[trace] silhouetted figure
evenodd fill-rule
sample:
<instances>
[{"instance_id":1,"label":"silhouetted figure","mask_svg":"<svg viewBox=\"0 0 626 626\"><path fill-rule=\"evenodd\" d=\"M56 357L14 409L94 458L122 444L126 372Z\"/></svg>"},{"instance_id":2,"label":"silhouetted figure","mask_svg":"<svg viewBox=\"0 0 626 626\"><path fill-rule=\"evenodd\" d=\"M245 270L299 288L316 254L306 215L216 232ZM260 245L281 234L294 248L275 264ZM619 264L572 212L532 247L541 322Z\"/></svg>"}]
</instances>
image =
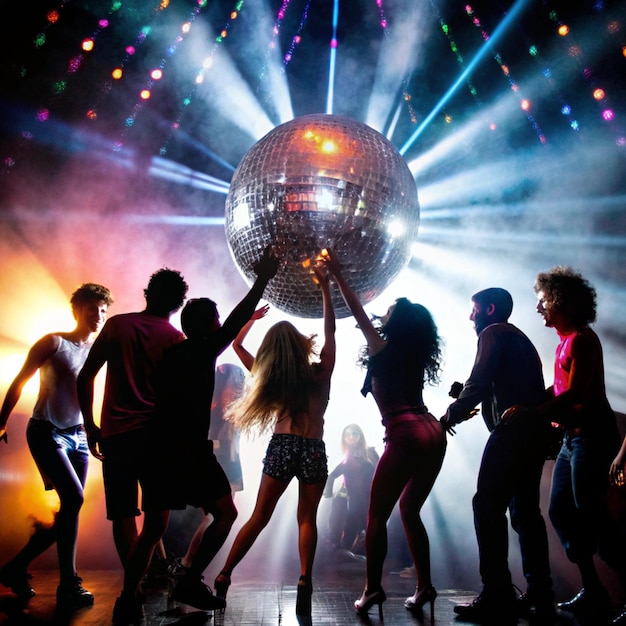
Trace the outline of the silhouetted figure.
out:
<instances>
[{"instance_id":1,"label":"silhouetted figure","mask_svg":"<svg viewBox=\"0 0 626 626\"><path fill-rule=\"evenodd\" d=\"M39 369L40 376L39 394L27 428L27 441L32 455L42 476L46 490L55 489L58 495L60 506L52 525L35 524L35 531L24 548L0 569L0 583L10 588L19 596L27 598L36 594L30 583L31 575L27 573L28 565L56 541L57 547L60 581L57 591L57 604L66 608L76 608L93 604L94 596L82 586L82 580L76 572L76 549L79 515L84 499L84 488L87 476L89 451L76 391L76 379L92 345L93 339L106 320L108 308L114 301L107 287L92 283L84 283L73 293L70 300L76 324L74 331L47 334L32 346L22 368L8 389L0 414L0 440L8 441L6 430L7 421L21 395L24 386Z\"/></svg>"},{"instance_id":2,"label":"silhouetted figure","mask_svg":"<svg viewBox=\"0 0 626 626\"><path fill-rule=\"evenodd\" d=\"M240 433L235 427L233 423L225 419L225 413L228 406L242 395L245 385L245 374L242 368L231 363L224 363L217 366L215 382L215 388L211 410L211 421L209 436L214 443L214 451L219 463L223 468L229 480L233 492L242 491L244 487L239 448Z\"/></svg>"},{"instance_id":3,"label":"silhouetted figure","mask_svg":"<svg viewBox=\"0 0 626 626\"><path fill-rule=\"evenodd\" d=\"M545 390L540 357L528 337L508 320L513 308L510 292L500 288L488 288L473 295L470 318L478 336L477 353L472 371L455 401L448 408L441 422L452 435L455 425L474 416L477 404L482 403L482 414L490 434L483 453L473 502L474 518L483 588L478 597L470 604L457 605L454 612L471 621L497 620L500 624L517 623L518 612L535 612L539 618L553 618L555 612L549 561L547 532L540 508L540 482L546 454L549 424L533 415L524 415L514 420L504 422L501 417L505 410L520 402L536 406L545 399ZM508 564L508 533L507 508L510 513L512 525L518 535L524 573L528 587L518 604Z\"/></svg>"},{"instance_id":4,"label":"silhouetted figure","mask_svg":"<svg viewBox=\"0 0 626 626\"><path fill-rule=\"evenodd\" d=\"M377 604L382 618L382 603L386 598L381 581L388 544L387 523L395 505L398 500L409 547L416 567L417 585L415 595L405 601L406 608L417 610L430 602L432 619L436 594L431 579L429 538L420 516L420 511L441 469L446 447L445 433L441 425L425 406L423 400L423 385L437 381L440 367L440 342L435 323L427 309L404 298L398 299L380 319L382 326L379 331L372 322L345 278L334 255L329 253L326 263L367 342L367 375L362 392L365 396L371 391L380 411L385 431L385 449L377 465L372 483L366 532L366 559L367 577L364 591L354 605L357 613L367 613L370 607Z\"/></svg>"},{"instance_id":5,"label":"silhouetted figure","mask_svg":"<svg viewBox=\"0 0 626 626\"><path fill-rule=\"evenodd\" d=\"M270 327L254 357L241 345L254 320L244 327L233 345L244 365L252 373L251 386L243 396L228 409L228 416L244 433L256 428L262 431L274 429L263 464L263 472L256 503L252 515L239 531L222 570L215 580L216 593L225 597L234 569L247 553L270 520L277 503L295 475L299 482L298 511L298 539L301 573L297 589L296 614L311 615L312 571L317 541L316 515L328 474L325 447L323 440L323 417L329 400L330 382L335 362L335 317L331 299L327 273L318 267L313 270L322 293L324 318L324 343L319 354L319 361L314 361L315 351L314 337L302 335L290 322L280 322Z\"/></svg>"},{"instance_id":6,"label":"silhouetted figure","mask_svg":"<svg viewBox=\"0 0 626 626\"><path fill-rule=\"evenodd\" d=\"M216 597L202 582L203 573L223 544L237 516L229 481L213 451L213 443L209 438L212 399L215 385L216 360L250 318L268 282L275 276L279 262L267 250L254 269L258 279L221 326L215 302L207 298L189 300L181 312L181 325L188 339L166 350L159 372L156 411L152 432L152 451L147 462L148 470L144 485L144 511L153 513L160 521L146 537L147 549L136 553L126 575L122 600L131 602L147 566L152 548L161 538L166 529L170 509L183 509L188 505L199 507L212 518L209 524L200 523L202 537L189 565L178 578L172 594L173 599L204 610L225 608L225 599Z\"/></svg>"},{"instance_id":7,"label":"silhouetted figure","mask_svg":"<svg viewBox=\"0 0 626 626\"><path fill-rule=\"evenodd\" d=\"M224 363L217 366L215 373L215 386L211 407L209 437L213 444L213 452L219 464L227 476L234 499L235 493L243 490L243 481L242 468L239 453L239 440L240 434L233 423L223 419L227 406L242 394L245 384L245 375L242 368L231 363ZM211 514L203 512L203 516L192 537L183 556L175 559L168 567L170 574L179 575L189 568L201 542L205 531L213 519ZM171 516L169 527L164 539L173 536ZM180 528L174 531L178 536Z\"/></svg>"},{"instance_id":8,"label":"silhouetted figure","mask_svg":"<svg viewBox=\"0 0 626 626\"><path fill-rule=\"evenodd\" d=\"M90 450L102 463L107 518L112 521L114 543L127 577L131 557L137 551L144 551L155 526L160 526L160 517L146 510L140 535L135 518L140 514L138 507L138 489L145 477L146 460L150 444L148 436L149 428L154 418L156 383L156 372L166 348L183 340L183 334L171 325L169 319L183 304L188 286L178 271L163 268L153 274L145 290L146 308L140 312L122 314L111 317L106 323L98 336L78 377L77 386L80 405L84 417ZM140 619L144 611L139 598L133 598L132 603L116 603L113 616L115 623L126 623ZM93 411L94 379L104 364L107 365L104 395L99 427L95 424Z\"/></svg>"},{"instance_id":9,"label":"silhouetted figure","mask_svg":"<svg viewBox=\"0 0 626 626\"><path fill-rule=\"evenodd\" d=\"M366 527L370 488L375 468L379 458L374 448L368 446L363 432L359 424L349 424L342 431L341 444L343 459L328 476L324 496L332 498L329 520L329 541L334 547L354 552L362 533ZM337 493L333 494L334 483L338 477L342 477L342 484Z\"/></svg>"}]
</instances>

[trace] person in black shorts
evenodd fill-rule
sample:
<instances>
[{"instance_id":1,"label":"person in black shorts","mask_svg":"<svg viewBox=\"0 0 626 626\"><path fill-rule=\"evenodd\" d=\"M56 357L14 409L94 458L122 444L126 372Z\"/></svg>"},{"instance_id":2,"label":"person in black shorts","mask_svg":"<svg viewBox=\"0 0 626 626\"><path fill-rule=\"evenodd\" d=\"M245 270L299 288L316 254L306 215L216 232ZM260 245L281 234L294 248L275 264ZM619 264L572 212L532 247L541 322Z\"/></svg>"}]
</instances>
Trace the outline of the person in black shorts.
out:
<instances>
[{"instance_id":1,"label":"person in black shorts","mask_svg":"<svg viewBox=\"0 0 626 626\"><path fill-rule=\"evenodd\" d=\"M294 476L299 480L298 521L301 574L297 589L296 611L297 615L310 615L312 588L311 578L317 539L316 515L327 478L327 458L323 439L323 417L329 400L330 382L335 362L335 317L331 299L327 272L316 267L315 275L322 291L324 318L324 344L319 355L319 361L314 361L314 337L302 335L289 321L279 322L270 328L254 357L243 347L242 342L257 316L244 326L232 345L252 376L250 389L226 413L244 433L256 427L261 431L273 429L273 434L267 449L257 501L252 515L239 531L222 570L215 580L216 594L225 597L233 570L248 552L261 532L268 524L278 502Z\"/></svg>"}]
</instances>

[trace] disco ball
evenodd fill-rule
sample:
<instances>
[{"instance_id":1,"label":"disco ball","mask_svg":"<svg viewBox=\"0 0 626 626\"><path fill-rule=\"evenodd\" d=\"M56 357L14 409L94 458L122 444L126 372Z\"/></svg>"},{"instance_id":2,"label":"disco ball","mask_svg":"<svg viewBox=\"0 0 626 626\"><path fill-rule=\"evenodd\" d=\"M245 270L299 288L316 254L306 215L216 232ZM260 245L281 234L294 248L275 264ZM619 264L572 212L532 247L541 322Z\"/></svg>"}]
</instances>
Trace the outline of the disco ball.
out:
<instances>
[{"instance_id":1,"label":"disco ball","mask_svg":"<svg viewBox=\"0 0 626 626\"><path fill-rule=\"evenodd\" d=\"M266 246L272 246L285 263L267 287L263 297L279 309L297 317L318 318L323 316L321 293L312 276L311 267L323 248L331 248L341 264L346 278L364 305L376 298L397 276L409 261L419 226L419 206L415 181L406 163L395 147L381 134L364 124L346 117L326 114L315 114L300 117L278 126L257 142L245 155L234 173L226 200L225 219L226 236L231 253L238 267L250 284L256 277L253 268ZM337 289L333 289L333 300L337 318L351 315Z\"/></svg>"}]
</instances>

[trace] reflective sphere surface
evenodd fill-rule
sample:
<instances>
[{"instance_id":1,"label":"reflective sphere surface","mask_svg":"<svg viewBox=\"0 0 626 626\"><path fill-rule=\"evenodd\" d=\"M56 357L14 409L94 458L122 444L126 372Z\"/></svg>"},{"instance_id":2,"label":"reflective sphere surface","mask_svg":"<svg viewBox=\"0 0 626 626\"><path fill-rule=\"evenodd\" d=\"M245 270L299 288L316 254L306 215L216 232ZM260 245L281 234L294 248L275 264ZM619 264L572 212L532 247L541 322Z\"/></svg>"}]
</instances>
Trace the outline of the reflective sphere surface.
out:
<instances>
[{"instance_id":1,"label":"reflective sphere surface","mask_svg":"<svg viewBox=\"0 0 626 626\"><path fill-rule=\"evenodd\" d=\"M264 299L283 311L295 316L313 318L322 316L321 291L311 276L311 265L323 248L331 248L342 265L345 277L364 305L374 299L394 280L410 259L412 245L417 238L419 223L419 206L415 181L406 163L395 147L382 135L365 124L342 116L315 114L300 117L277 127L256 143L243 158L234 173L226 200L225 223L227 241L236 264L250 283L256 278L253 268L267 246L272 246L284 262L275 278L271 280L264 293ZM350 313L337 289L333 287L332 292L337 317L347 317Z\"/></svg>"}]
</instances>

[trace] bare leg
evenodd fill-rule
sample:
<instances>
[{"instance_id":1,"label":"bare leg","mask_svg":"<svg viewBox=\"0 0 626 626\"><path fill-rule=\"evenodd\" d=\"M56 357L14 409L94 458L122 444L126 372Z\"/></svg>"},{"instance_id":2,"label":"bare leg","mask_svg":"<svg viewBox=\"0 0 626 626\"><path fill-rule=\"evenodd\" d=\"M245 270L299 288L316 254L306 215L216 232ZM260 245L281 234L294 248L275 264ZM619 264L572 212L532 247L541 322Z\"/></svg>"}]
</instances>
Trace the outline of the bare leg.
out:
<instances>
[{"instance_id":1,"label":"bare leg","mask_svg":"<svg viewBox=\"0 0 626 626\"><path fill-rule=\"evenodd\" d=\"M259 534L268 524L278 501L286 489L289 483L275 479L263 473L254 510L250 518L242 527L236 537L222 571L229 576L238 563L242 560L254 543Z\"/></svg>"},{"instance_id":2,"label":"bare leg","mask_svg":"<svg viewBox=\"0 0 626 626\"><path fill-rule=\"evenodd\" d=\"M193 535L188 547L186 554L181 558L181 565L186 568L189 568L201 542L205 531L209 525L212 518L210 514L205 514Z\"/></svg>"},{"instance_id":3,"label":"bare leg","mask_svg":"<svg viewBox=\"0 0 626 626\"><path fill-rule=\"evenodd\" d=\"M307 484L299 483L299 497L297 519L298 517L299 541L299 551L301 567L301 575L310 579L312 571L318 536L316 523L318 506L322 496L325 484Z\"/></svg>"},{"instance_id":4,"label":"bare leg","mask_svg":"<svg viewBox=\"0 0 626 626\"><path fill-rule=\"evenodd\" d=\"M213 517L212 522L207 526L202 535L201 540L196 553L193 557L188 573L192 575L201 575L223 545L237 517L237 511L233 501L232 496L229 494L216 501L214 510L210 511Z\"/></svg>"},{"instance_id":5,"label":"bare leg","mask_svg":"<svg viewBox=\"0 0 626 626\"><path fill-rule=\"evenodd\" d=\"M122 593L127 596L134 596L138 590L141 580L147 569L153 554L155 547L160 540L166 529L169 518L169 511L162 511L158 512L145 512L143 528L129 554L125 564L124 584Z\"/></svg>"},{"instance_id":6,"label":"bare leg","mask_svg":"<svg viewBox=\"0 0 626 626\"><path fill-rule=\"evenodd\" d=\"M135 516L114 520L112 521L113 537L115 546L122 565L125 569L129 555L137 540L138 534Z\"/></svg>"}]
</instances>

